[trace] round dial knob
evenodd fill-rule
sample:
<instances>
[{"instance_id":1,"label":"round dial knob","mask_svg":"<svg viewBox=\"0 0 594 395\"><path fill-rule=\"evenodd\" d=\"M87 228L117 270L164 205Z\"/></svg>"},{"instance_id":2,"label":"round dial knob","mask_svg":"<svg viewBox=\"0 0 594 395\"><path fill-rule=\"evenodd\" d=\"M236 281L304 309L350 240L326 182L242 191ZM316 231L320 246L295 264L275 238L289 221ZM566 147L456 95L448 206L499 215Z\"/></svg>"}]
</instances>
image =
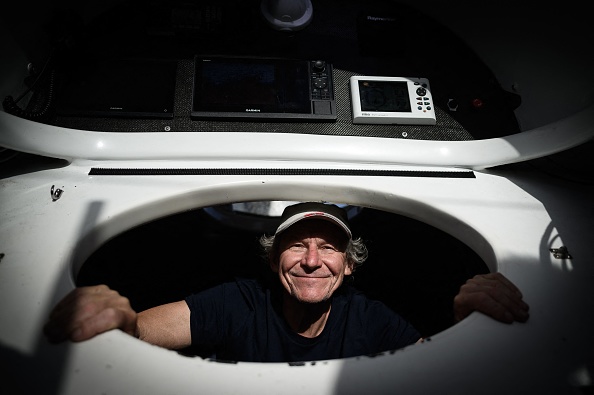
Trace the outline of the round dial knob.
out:
<instances>
[{"instance_id":1,"label":"round dial knob","mask_svg":"<svg viewBox=\"0 0 594 395\"><path fill-rule=\"evenodd\" d=\"M323 72L325 69L326 65L324 61L318 60L313 63L313 71L316 72Z\"/></svg>"}]
</instances>

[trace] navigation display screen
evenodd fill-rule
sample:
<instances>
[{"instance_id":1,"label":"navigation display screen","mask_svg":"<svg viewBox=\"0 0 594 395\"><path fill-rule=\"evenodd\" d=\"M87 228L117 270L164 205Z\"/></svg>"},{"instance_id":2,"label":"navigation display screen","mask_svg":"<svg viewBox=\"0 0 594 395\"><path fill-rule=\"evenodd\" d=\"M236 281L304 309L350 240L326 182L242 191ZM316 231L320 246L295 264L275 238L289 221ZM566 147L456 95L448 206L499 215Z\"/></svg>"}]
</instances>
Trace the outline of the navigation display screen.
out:
<instances>
[{"instance_id":1,"label":"navigation display screen","mask_svg":"<svg viewBox=\"0 0 594 395\"><path fill-rule=\"evenodd\" d=\"M249 113L296 113L309 114L312 110L310 95L309 71L307 62L276 60L210 58L206 59L197 58L195 64L193 104L192 112L226 112Z\"/></svg>"},{"instance_id":2,"label":"navigation display screen","mask_svg":"<svg viewBox=\"0 0 594 395\"><path fill-rule=\"evenodd\" d=\"M372 81L366 80L364 81L359 81L359 89L361 101L361 111L391 112L411 112L411 108L408 90L406 82L396 81Z\"/></svg>"}]
</instances>

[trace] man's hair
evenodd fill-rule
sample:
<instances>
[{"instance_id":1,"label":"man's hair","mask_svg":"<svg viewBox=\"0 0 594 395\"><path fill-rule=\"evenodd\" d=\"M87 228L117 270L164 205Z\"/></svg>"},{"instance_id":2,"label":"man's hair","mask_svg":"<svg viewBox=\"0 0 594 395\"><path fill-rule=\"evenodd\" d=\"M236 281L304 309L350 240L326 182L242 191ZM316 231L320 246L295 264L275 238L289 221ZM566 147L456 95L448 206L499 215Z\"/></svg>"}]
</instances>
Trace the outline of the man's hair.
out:
<instances>
[{"instance_id":1,"label":"man's hair","mask_svg":"<svg viewBox=\"0 0 594 395\"><path fill-rule=\"evenodd\" d=\"M346 249L346 254L347 262L351 267L353 271L364 263L368 256L368 251L361 237L356 239L349 239ZM270 262L274 262L278 260L279 254L279 243L277 239L274 235L271 236L263 235L260 238L260 245L262 246L264 253L264 257ZM282 233L278 236L282 237Z\"/></svg>"}]
</instances>

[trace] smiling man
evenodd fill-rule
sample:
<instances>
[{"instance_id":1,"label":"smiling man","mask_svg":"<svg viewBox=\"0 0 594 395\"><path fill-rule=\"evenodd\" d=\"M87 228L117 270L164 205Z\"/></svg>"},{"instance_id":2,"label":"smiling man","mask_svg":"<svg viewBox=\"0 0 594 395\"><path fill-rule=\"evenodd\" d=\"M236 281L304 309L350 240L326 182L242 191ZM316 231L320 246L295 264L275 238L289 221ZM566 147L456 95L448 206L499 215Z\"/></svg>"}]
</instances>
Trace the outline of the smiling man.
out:
<instances>
[{"instance_id":1,"label":"smiling man","mask_svg":"<svg viewBox=\"0 0 594 395\"><path fill-rule=\"evenodd\" d=\"M83 341L108 330L117 328L148 342L172 349L180 349L192 346L202 355L209 355L225 360L268 362L289 362L339 358L370 354L401 348L419 341L421 336L412 325L381 302L369 299L343 282L367 257L367 251L361 239L353 239L346 212L337 206L318 203L300 203L286 208L281 218L281 223L273 236L263 236L260 241L266 253L270 267L278 279L270 283L249 279L238 279L189 296L184 300L155 307L137 314L131 308L127 299L104 285L75 289L55 307L45 328L46 335L52 343L64 340ZM497 273L475 276L462 286L454 301L454 315L459 321L476 309L502 322L527 321L528 308L519 291L509 280Z\"/></svg>"},{"instance_id":2,"label":"smiling man","mask_svg":"<svg viewBox=\"0 0 594 395\"><path fill-rule=\"evenodd\" d=\"M286 208L274 236L263 236L260 241L266 253L270 267L279 280L264 284L258 281L241 279L188 297L186 301L191 312L190 322L192 345L204 349L215 345L214 352L218 358L229 360L270 361L303 361L347 357L380 352L403 347L419 340L421 335L408 323L380 302L370 300L352 288L343 285L343 279L367 258L367 250L360 239L353 240L345 211L336 206L317 203L301 203Z\"/></svg>"},{"instance_id":3,"label":"smiling man","mask_svg":"<svg viewBox=\"0 0 594 395\"><path fill-rule=\"evenodd\" d=\"M343 281L344 276L352 273L351 263L347 261L346 254L347 238L335 231L334 226L322 220L311 219L295 225L287 231L279 245L280 254L277 260L272 262L272 270L278 273L281 283L291 297L298 302L307 303L317 303L326 302Z\"/></svg>"}]
</instances>

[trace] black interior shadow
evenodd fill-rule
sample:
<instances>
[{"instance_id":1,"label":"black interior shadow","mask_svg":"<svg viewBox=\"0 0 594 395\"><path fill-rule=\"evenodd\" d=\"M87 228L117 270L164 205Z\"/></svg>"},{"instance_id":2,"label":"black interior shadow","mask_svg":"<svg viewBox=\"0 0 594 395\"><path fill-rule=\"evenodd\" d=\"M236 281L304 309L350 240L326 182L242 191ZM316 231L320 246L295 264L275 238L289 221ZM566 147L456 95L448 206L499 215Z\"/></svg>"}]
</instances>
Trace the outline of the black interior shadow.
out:
<instances>
[{"instance_id":1,"label":"black interior shadow","mask_svg":"<svg viewBox=\"0 0 594 395\"><path fill-rule=\"evenodd\" d=\"M180 300L192 293L224 281L232 280L234 276L247 277L268 276L270 271L262 256L258 240L261 234L224 226L201 209L173 215L134 228L112 239L99 248L83 265L77 277L77 285L107 284L129 298L133 308L139 311L164 303ZM364 208L351 222L355 237L362 237L369 249L369 260L354 273L351 283L370 297L381 300L405 317L426 337L452 326L452 300L463 283L475 274L488 272L486 265L470 248L450 235L421 222L398 215Z\"/></svg>"}]
</instances>

